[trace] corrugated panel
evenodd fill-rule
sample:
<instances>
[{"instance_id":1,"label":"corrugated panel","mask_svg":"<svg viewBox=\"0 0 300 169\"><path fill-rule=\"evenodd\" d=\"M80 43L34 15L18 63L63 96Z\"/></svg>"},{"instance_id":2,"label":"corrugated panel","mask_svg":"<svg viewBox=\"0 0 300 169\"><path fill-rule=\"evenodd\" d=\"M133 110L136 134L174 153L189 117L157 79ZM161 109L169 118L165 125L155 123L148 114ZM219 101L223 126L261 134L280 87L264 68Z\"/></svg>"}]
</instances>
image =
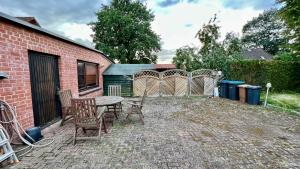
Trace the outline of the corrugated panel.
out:
<instances>
[{"instance_id":1,"label":"corrugated panel","mask_svg":"<svg viewBox=\"0 0 300 169\"><path fill-rule=\"evenodd\" d=\"M108 86L111 85L121 85L121 96L125 97L129 97L133 95L133 84L131 79L130 81L131 76L129 77L124 76L120 76L116 75L117 76L112 75L107 75L102 77L104 77L104 86L103 84L104 91L104 95L108 95Z\"/></svg>"},{"instance_id":2,"label":"corrugated panel","mask_svg":"<svg viewBox=\"0 0 300 169\"><path fill-rule=\"evenodd\" d=\"M153 70L155 69L155 65L153 64L113 64L102 74L105 75L132 75L137 72L139 71L146 70Z\"/></svg>"}]
</instances>

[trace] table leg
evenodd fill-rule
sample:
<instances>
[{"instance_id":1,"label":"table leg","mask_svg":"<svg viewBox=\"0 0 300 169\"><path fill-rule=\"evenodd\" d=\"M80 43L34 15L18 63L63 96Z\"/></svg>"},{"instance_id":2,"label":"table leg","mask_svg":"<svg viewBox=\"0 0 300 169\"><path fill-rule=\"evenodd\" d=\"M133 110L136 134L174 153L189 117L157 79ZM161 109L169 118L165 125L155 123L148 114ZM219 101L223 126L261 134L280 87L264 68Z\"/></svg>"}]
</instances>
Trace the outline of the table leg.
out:
<instances>
[{"instance_id":1,"label":"table leg","mask_svg":"<svg viewBox=\"0 0 300 169\"><path fill-rule=\"evenodd\" d=\"M107 130L104 118L104 117L103 115L102 122L105 134L106 132L107 134Z\"/></svg>"},{"instance_id":2,"label":"table leg","mask_svg":"<svg viewBox=\"0 0 300 169\"><path fill-rule=\"evenodd\" d=\"M116 110L116 105L118 104L116 104L112 107L114 107L114 113L117 120L118 118Z\"/></svg>"}]
</instances>

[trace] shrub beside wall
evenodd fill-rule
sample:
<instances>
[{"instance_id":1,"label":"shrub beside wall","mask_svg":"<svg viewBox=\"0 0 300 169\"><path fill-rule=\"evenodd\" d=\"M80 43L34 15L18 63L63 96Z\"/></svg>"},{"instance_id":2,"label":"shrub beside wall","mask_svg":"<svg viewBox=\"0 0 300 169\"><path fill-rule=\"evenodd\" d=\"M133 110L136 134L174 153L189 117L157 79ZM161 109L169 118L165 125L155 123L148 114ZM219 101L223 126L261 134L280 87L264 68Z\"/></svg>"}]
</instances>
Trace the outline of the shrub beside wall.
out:
<instances>
[{"instance_id":1,"label":"shrub beside wall","mask_svg":"<svg viewBox=\"0 0 300 169\"><path fill-rule=\"evenodd\" d=\"M264 86L269 82L273 83L272 84L272 89L278 91L287 90L296 91L300 92L300 62L296 62L276 61L277 60L270 61L248 60L239 61L231 62L229 65L228 78L236 80L245 80L249 84Z\"/></svg>"}]
</instances>

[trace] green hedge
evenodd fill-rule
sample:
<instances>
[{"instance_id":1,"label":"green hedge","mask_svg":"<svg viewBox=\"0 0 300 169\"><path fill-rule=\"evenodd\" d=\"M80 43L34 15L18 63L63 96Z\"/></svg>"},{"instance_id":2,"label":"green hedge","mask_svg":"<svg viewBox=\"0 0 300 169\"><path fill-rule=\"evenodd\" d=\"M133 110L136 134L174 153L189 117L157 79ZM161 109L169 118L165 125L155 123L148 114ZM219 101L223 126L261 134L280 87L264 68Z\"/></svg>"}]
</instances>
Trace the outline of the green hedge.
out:
<instances>
[{"instance_id":1,"label":"green hedge","mask_svg":"<svg viewBox=\"0 0 300 169\"><path fill-rule=\"evenodd\" d=\"M237 61L229 63L229 69L227 75L229 79L240 80L245 80L249 84L264 86L268 82L272 82L272 90L280 91L287 90L300 92L300 62L290 62L273 60L273 61L246 60L241 61Z\"/></svg>"}]
</instances>

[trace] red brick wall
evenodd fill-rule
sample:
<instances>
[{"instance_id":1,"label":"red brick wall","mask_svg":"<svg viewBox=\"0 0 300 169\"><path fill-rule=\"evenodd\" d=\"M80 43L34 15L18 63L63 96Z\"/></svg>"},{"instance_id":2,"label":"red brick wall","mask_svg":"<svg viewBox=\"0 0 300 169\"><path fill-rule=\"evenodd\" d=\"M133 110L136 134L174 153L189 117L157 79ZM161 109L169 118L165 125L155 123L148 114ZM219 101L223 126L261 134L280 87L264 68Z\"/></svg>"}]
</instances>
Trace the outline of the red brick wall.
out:
<instances>
[{"instance_id":1,"label":"red brick wall","mask_svg":"<svg viewBox=\"0 0 300 169\"><path fill-rule=\"evenodd\" d=\"M99 69L99 84L102 89L103 84L102 77L103 71L112 63L101 55L101 54L70 43L66 42L60 40L34 31L2 20L0 20L0 72L2 71L8 73L9 77L8 79L0 80L0 99L6 101L13 106L16 106L18 119L24 128L32 127L34 125L33 120L33 116L31 92L30 75L28 61L28 50L40 52L59 56L59 65L60 85L62 90L67 89L71 89L75 97L78 97L77 66L77 59L100 64ZM103 89L89 94L88 96L102 95Z\"/></svg>"}]
</instances>

